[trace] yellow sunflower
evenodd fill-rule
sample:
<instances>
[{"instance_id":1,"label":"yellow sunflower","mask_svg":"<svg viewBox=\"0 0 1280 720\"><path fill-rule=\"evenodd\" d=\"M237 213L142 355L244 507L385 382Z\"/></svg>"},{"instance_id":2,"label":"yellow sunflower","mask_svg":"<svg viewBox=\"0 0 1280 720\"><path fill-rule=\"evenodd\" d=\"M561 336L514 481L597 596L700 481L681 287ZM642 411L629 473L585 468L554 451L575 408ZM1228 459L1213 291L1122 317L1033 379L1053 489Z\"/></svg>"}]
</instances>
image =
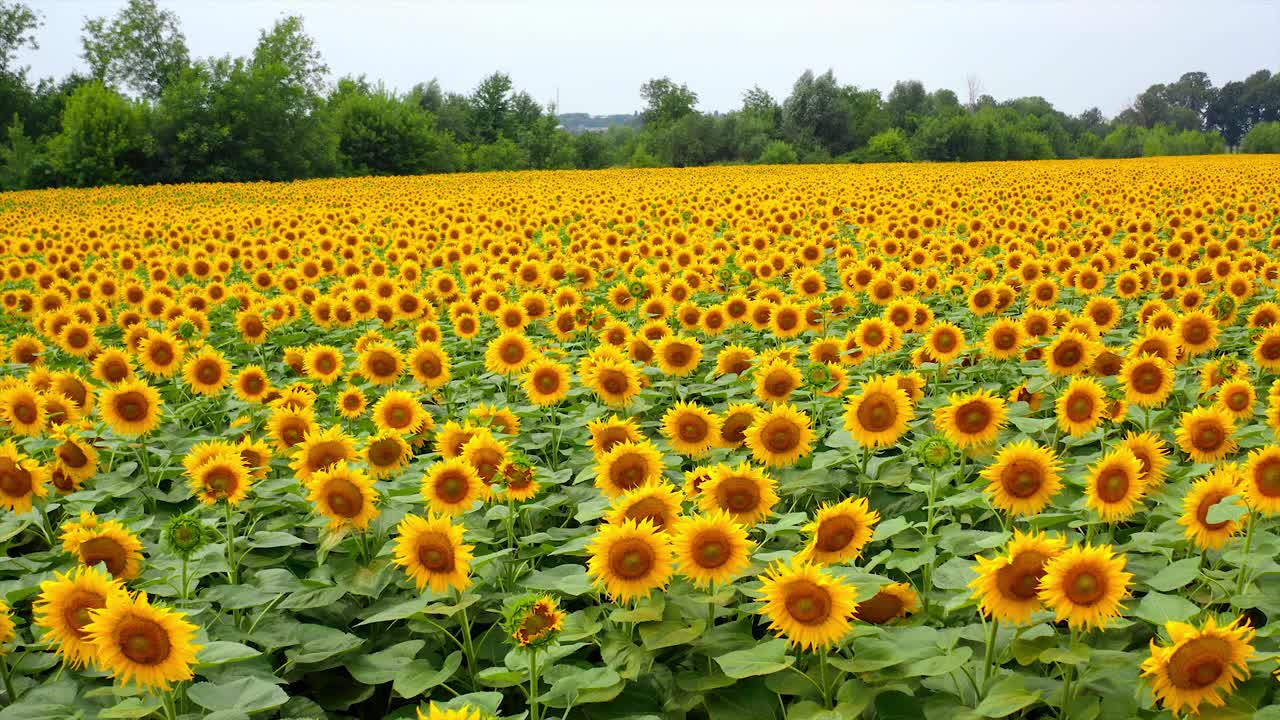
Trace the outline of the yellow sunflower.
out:
<instances>
[{"instance_id":1,"label":"yellow sunflower","mask_svg":"<svg viewBox=\"0 0 1280 720\"><path fill-rule=\"evenodd\" d=\"M947 404L934 411L934 424L950 442L961 448L989 444L995 440L1007 419L1006 405L1003 399L994 395L987 390L983 389L967 394L952 394Z\"/></svg>"},{"instance_id":2,"label":"yellow sunflower","mask_svg":"<svg viewBox=\"0 0 1280 720\"><path fill-rule=\"evenodd\" d=\"M853 619L875 625L884 625L915 612L919 606L919 597L909 584L900 582L883 585L874 596L858 604Z\"/></svg>"},{"instance_id":3,"label":"yellow sunflower","mask_svg":"<svg viewBox=\"0 0 1280 720\"><path fill-rule=\"evenodd\" d=\"M525 335L520 330L507 330L490 342L485 354L485 367L491 372L503 375L513 375L524 371L535 360L535 351L533 346Z\"/></svg>"},{"instance_id":4,"label":"yellow sunflower","mask_svg":"<svg viewBox=\"0 0 1280 720\"><path fill-rule=\"evenodd\" d=\"M1249 455L1243 471L1243 491L1250 506L1255 511L1266 514L1280 514L1280 447L1273 445L1253 450Z\"/></svg>"},{"instance_id":5,"label":"yellow sunflower","mask_svg":"<svg viewBox=\"0 0 1280 720\"><path fill-rule=\"evenodd\" d=\"M100 391L99 406L104 420L117 434L127 436L137 436L150 432L159 426L161 415L161 401L159 393L155 388L140 380L132 379L104 389Z\"/></svg>"},{"instance_id":6,"label":"yellow sunflower","mask_svg":"<svg viewBox=\"0 0 1280 720\"><path fill-rule=\"evenodd\" d=\"M344 357L338 348L328 345L311 345L306 348L303 358L304 371L306 376L326 384L330 384L336 381L341 375L344 368Z\"/></svg>"},{"instance_id":7,"label":"yellow sunflower","mask_svg":"<svg viewBox=\"0 0 1280 720\"><path fill-rule=\"evenodd\" d=\"M525 374L523 383L525 391L531 403L541 406L549 406L557 404L566 398L571 388L569 367L561 363L545 359L540 359L531 364Z\"/></svg>"},{"instance_id":8,"label":"yellow sunflower","mask_svg":"<svg viewBox=\"0 0 1280 720\"><path fill-rule=\"evenodd\" d=\"M1061 333L1045 348L1044 355L1045 364L1050 373L1061 376L1078 374L1090 366L1099 350L1098 344L1083 333L1073 330L1068 330Z\"/></svg>"},{"instance_id":9,"label":"yellow sunflower","mask_svg":"<svg viewBox=\"0 0 1280 720\"><path fill-rule=\"evenodd\" d=\"M1159 407L1164 404L1173 388L1175 375L1172 365L1161 357L1145 353L1134 357L1130 357L1123 363L1120 373L1120 379L1129 402L1143 408Z\"/></svg>"},{"instance_id":10,"label":"yellow sunflower","mask_svg":"<svg viewBox=\"0 0 1280 720\"><path fill-rule=\"evenodd\" d=\"M1209 520L1209 513L1213 507L1227 498L1242 494L1240 469L1231 463L1217 467L1207 475L1194 482L1183 503L1183 512L1177 521L1185 527L1184 535L1202 549L1220 549L1243 528L1243 519Z\"/></svg>"},{"instance_id":11,"label":"yellow sunflower","mask_svg":"<svg viewBox=\"0 0 1280 720\"><path fill-rule=\"evenodd\" d=\"M1200 463L1214 463L1235 452L1237 445L1232 436L1235 430L1234 421L1230 415L1217 408L1198 407L1182 414L1177 434L1177 438L1180 448L1194 461Z\"/></svg>"},{"instance_id":12,"label":"yellow sunflower","mask_svg":"<svg viewBox=\"0 0 1280 720\"><path fill-rule=\"evenodd\" d=\"M292 446L293 455L290 466L304 483L317 473L331 468L339 462L351 462L358 458L354 439L348 436L339 426L335 425L323 430L317 428L305 434L302 442Z\"/></svg>"},{"instance_id":13,"label":"yellow sunflower","mask_svg":"<svg viewBox=\"0 0 1280 720\"><path fill-rule=\"evenodd\" d=\"M793 392L801 386L802 376L799 370L789 362L783 359L776 359L757 370L755 380L755 393L760 402L773 403L784 403L789 400Z\"/></svg>"},{"instance_id":14,"label":"yellow sunflower","mask_svg":"<svg viewBox=\"0 0 1280 720\"><path fill-rule=\"evenodd\" d=\"M982 613L1003 623L1016 624L1029 624L1033 613L1042 609L1039 591L1041 581L1045 574L1046 564L1061 553L1065 547L1064 539L1041 532L1027 533L1015 529L1014 536L1000 555L989 558L978 556L975 568L977 576L969 585Z\"/></svg>"},{"instance_id":15,"label":"yellow sunflower","mask_svg":"<svg viewBox=\"0 0 1280 720\"><path fill-rule=\"evenodd\" d=\"M639 522L648 520L657 530L667 532L678 521L682 513L683 493L677 488L664 482L657 482L640 486L613 499L610 511L605 516L605 521L612 524L620 524L628 520Z\"/></svg>"},{"instance_id":16,"label":"yellow sunflower","mask_svg":"<svg viewBox=\"0 0 1280 720\"><path fill-rule=\"evenodd\" d=\"M472 584L470 575L473 545L464 544L464 527L453 522L448 517L431 513L426 518L416 515L406 515L396 528L397 538L393 560L396 565L402 566L420 591L429 586L434 593L443 594L452 589L463 591Z\"/></svg>"},{"instance_id":17,"label":"yellow sunflower","mask_svg":"<svg viewBox=\"0 0 1280 720\"><path fill-rule=\"evenodd\" d=\"M717 415L696 404L684 402L678 402L666 411L662 419L663 434L676 452L694 458L703 456L718 444L721 420Z\"/></svg>"},{"instance_id":18,"label":"yellow sunflower","mask_svg":"<svg viewBox=\"0 0 1280 720\"><path fill-rule=\"evenodd\" d=\"M32 511L35 497L47 497L48 491L46 484L49 478L46 470L37 461L21 452L12 441L0 442L0 506L19 514Z\"/></svg>"},{"instance_id":19,"label":"yellow sunflower","mask_svg":"<svg viewBox=\"0 0 1280 720\"><path fill-rule=\"evenodd\" d=\"M811 453L815 437L811 427L811 417L791 404L779 404L767 410L760 410L752 423L745 431L745 441L755 460L769 466L780 467L792 465Z\"/></svg>"},{"instance_id":20,"label":"yellow sunflower","mask_svg":"<svg viewBox=\"0 0 1280 720\"><path fill-rule=\"evenodd\" d=\"M1230 416L1236 421L1245 422L1253 418L1255 412L1256 392L1251 381L1245 378L1232 378L1223 382L1217 389L1217 399L1215 405Z\"/></svg>"},{"instance_id":21,"label":"yellow sunflower","mask_svg":"<svg viewBox=\"0 0 1280 720\"><path fill-rule=\"evenodd\" d=\"M428 468L421 482L421 493L433 512L448 515L459 515L471 509L477 501L482 501L488 497L488 487L471 464L461 458L441 460Z\"/></svg>"},{"instance_id":22,"label":"yellow sunflower","mask_svg":"<svg viewBox=\"0 0 1280 720\"><path fill-rule=\"evenodd\" d=\"M1141 507L1141 502L1147 491L1141 463L1135 455L1126 448L1120 447L1105 455L1091 467L1085 480L1086 488L1087 507L1097 511L1104 522L1112 523L1127 519L1135 514Z\"/></svg>"},{"instance_id":23,"label":"yellow sunflower","mask_svg":"<svg viewBox=\"0 0 1280 720\"><path fill-rule=\"evenodd\" d=\"M213 505L220 501L225 501L233 505L237 504L247 496L252 477L240 452L234 448L215 452L201 459L198 463L187 464L186 470L193 493L205 504Z\"/></svg>"},{"instance_id":24,"label":"yellow sunflower","mask_svg":"<svg viewBox=\"0 0 1280 720\"><path fill-rule=\"evenodd\" d=\"M194 642L198 626L186 621L183 613L150 605L145 592L130 596L126 592L109 595L105 607L90 611L91 621L82 628L94 646L97 664L123 684L133 682L142 688L167 691L173 683L192 679L196 655L203 646Z\"/></svg>"},{"instance_id":25,"label":"yellow sunflower","mask_svg":"<svg viewBox=\"0 0 1280 720\"><path fill-rule=\"evenodd\" d=\"M930 356L939 363L945 364L959 357L966 349L966 339L961 329L952 323L944 321L938 321L933 324L926 336L925 346Z\"/></svg>"},{"instance_id":26,"label":"yellow sunflower","mask_svg":"<svg viewBox=\"0 0 1280 720\"><path fill-rule=\"evenodd\" d=\"M673 335L662 338L655 347L655 351L659 367L664 374L675 377L687 376L697 368L702 358L703 350L702 345L694 338Z\"/></svg>"},{"instance_id":27,"label":"yellow sunflower","mask_svg":"<svg viewBox=\"0 0 1280 720\"><path fill-rule=\"evenodd\" d=\"M0 392L0 417L14 434L32 436L43 433L47 415L45 404L36 390L26 383L20 382Z\"/></svg>"},{"instance_id":28,"label":"yellow sunflower","mask_svg":"<svg viewBox=\"0 0 1280 720\"><path fill-rule=\"evenodd\" d=\"M1225 705L1225 697L1233 692L1237 683L1250 677L1248 663L1255 653L1250 642L1255 634L1244 616L1225 626L1219 626L1211 615L1200 630L1186 623L1170 622L1165 625L1172 644L1163 645L1152 639L1150 646L1151 656L1141 664L1142 676L1148 680L1156 697L1164 707L1177 716L1185 709L1197 716L1203 704L1221 707Z\"/></svg>"},{"instance_id":29,"label":"yellow sunflower","mask_svg":"<svg viewBox=\"0 0 1280 720\"><path fill-rule=\"evenodd\" d=\"M664 469L662 452L651 442L644 440L639 442L624 442L616 444L607 452L597 458L595 484L608 498L616 497L630 490L660 480Z\"/></svg>"},{"instance_id":30,"label":"yellow sunflower","mask_svg":"<svg viewBox=\"0 0 1280 720\"><path fill-rule=\"evenodd\" d=\"M850 397L845 409L844 426L859 444L869 448L886 447L895 444L908 429L908 423L912 417L912 405L907 393L901 389L896 381L879 376L873 376L862 384L858 393Z\"/></svg>"},{"instance_id":31,"label":"yellow sunflower","mask_svg":"<svg viewBox=\"0 0 1280 720\"><path fill-rule=\"evenodd\" d=\"M606 419L598 419L588 422L588 430L591 436L590 445L594 455L598 458L609 451L617 444L625 442L638 442L645 439L634 419L628 418L622 418L614 415Z\"/></svg>"},{"instance_id":32,"label":"yellow sunflower","mask_svg":"<svg viewBox=\"0 0 1280 720\"><path fill-rule=\"evenodd\" d=\"M648 520L639 522L628 520L618 524L606 524L599 526L595 537L587 548L589 553L588 572L598 585L602 585L612 601L625 603L634 598L647 597L653 590L665 588L673 572L673 549L670 535L658 531Z\"/></svg>"},{"instance_id":33,"label":"yellow sunflower","mask_svg":"<svg viewBox=\"0 0 1280 720\"><path fill-rule=\"evenodd\" d=\"M96 660L96 648L85 628L91 621L91 611L106 608L109 598L120 599L126 592L121 581L113 579L97 567L78 566L68 573L55 573L55 579L42 582L40 594L33 605L34 623L47 631L45 637L53 643L56 651L74 668L80 668Z\"/></svg>"},{"instance_id":34,"label":"yellow sunflower","mask_svg":"<svg viewBox=\"0 0 1280 720\"><path fill-rule=\"evenodd\" d=\"M376 506L378 495L372 479L359 470L350 467L344 460L327 469L313 474L307 484L310 490L309 498L318 512L328 518L331 531L349 526L360 530L367 530L369 523L380 513Z\"/></svg>"},{"instance_id":35,"label":"yellow sunflower","mask_svg":"<svg viewBox=\"0 0 1280 720\"><path fill-rule=\"evenodd\" d=\"M1087 545L1068 548L1046 563L1039 591L1040 600L1049 609L1054 611L1059 622L1064 620L1073 628L1103 628L1123 611L1122 602L1129 592L1133 575L1124 571L1126 560L1123 555L1116 555L1109 545L1096 546Z\"/></svg>"},{"instance_id":36,"label":"yellow sunflower","mask_svg":"<svg viewBox=\"0 0 1280 720\"><path fill-rule=\"evenodd\" d=\"M142 543L129 529L117 520L102 520L90 512L82 512L78 521L65 521L60 532L64 551L77 557L82 565L93 567L102 562L113 578L127 581L136 578L141 573L142 555Z\"/></svg>"},{"instance_id":37,"label":"yellow sunflower","mask_svg":"<svg viewBox=\"0 0 1280 720\"><path fill-rule=\"evenodd\" d=\"M383 432L369 438L361 454L371 474L376 478L389 477L406 466L412 458L412 449L399 433L389 432Z\"/></svg>"},{"instance_id":38,"label":"yellow sunflower","mask_svg":"<svg viewBox=\"0 0 1280 720\"><path fill-rule=\"evenodd\" d=\"M428 414L415 394L402 390L390 390L375 403L372 409L372 417L375 425L380 432L393 432L405 435L411 435L421 431L428 418Z\"/></svg>"},{"instance_id":39,"label":"yellow sunflower","mask_svg":"<svg viewBox=\"0 0 1280 720\"><path fill-rule=\"evenodd\" d=\"M762 470L754 467L745 462L734 468L724 464L708 468L708 477L699 488L697 500L704 512L725 511L737 522L747 526L753 525L769 516L779 500L776 481Z\"/></svg>"},{"instance_id":40,"label":"yellow sunflower","mask_svg":"<svg viewBox=\"0 0 1280 720\"><path fill-rule=\"evenodd\" d=\"M1033 441L1025 439L1007 445L1000 450L994 463L982 471L982 475L988 482L985 492L989 495L994 506L1014 515L1027 516L1037 514L1045 509L1062 487L1060 475L1061 463L1052 450L1038 446Z\"/></svg>"},{"instance_id":41,"label":"yellow sunflower","mask_svg":"<svg viewBox=\"0 0 1280 720\"><path fill-rule=\"evenodd\" d=\"M837 645L849 632L857 607L855 589L841 578L832 576L819 566L794 559L790 564L778 563L771 567L759 578L762 583L759 596L765 601L761 611L770 621L770 628L780 637L785 637L794 645L807 651Z\"/></svg>"},{"instance_id":42,"label":"yellow sunflower","mask_svg":"<svg viewBox=\"0 0 1280 720\"><path fill-rule=\"evenodd\" d=\"M745 527L739 524L727 513L719 509L709 513L679 519L672 531L672 541L680 573L700 588L710 584L731 582L749 566L752 546Z\"/></svg>"}]
</instances>

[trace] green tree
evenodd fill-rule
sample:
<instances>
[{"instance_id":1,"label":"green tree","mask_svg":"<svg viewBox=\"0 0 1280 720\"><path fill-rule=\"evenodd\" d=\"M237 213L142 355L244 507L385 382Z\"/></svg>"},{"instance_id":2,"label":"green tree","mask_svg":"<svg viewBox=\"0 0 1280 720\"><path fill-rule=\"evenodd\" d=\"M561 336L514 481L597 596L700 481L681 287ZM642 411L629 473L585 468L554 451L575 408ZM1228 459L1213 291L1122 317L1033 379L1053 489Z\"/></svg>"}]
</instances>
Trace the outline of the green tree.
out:
<instances>
[{"instance_id":1,"label":"green tree","mask_svg":"<svg viewBox=\"0 0 1280 720\"><path fill-rule=\"evenodd\" d=\"M131 183L140 177L137 169L145 165L150 139L145 132L145 123L141 109L133 105L125 98L99 82L82 85L70 99L63 116L61 133L52 139L49 150L54 169L67 184L82 186Z\"/></svg>"},{"instance_id":2,"label":"green tree","mask_svg":"<svg viewBox=\"0 0 1280 720\"><path fill-rule=\"evenodd\" d=\"M576 154L576 166L583 169L601 169L610 166L610 149L608 143L601 133L586 131L575 136L573 142Z\"/></svg>"},{"instance_id":3,"label":"green tree","mask_svg":"<svg viewBox=\"0 0 1280 720\"><path fill-rule=\"evenodd\" d=\"M873 163L900 162L909 162L913 159L909 138L903 130L895 127L883 131L870 138L866 148L860 152L858 157L861 161Z\"/></svg>"},{"instance_id":4,"label":"green tree","mask_svg":"<svg viewBox=\"0 0 1280 720\"><path fill-rule=\"evenodd\" d=\"M930 115L929 96L921 82L914 80L896 82L885 102L885 108L889 114L892 125L913 134L925 117Z\"/></svg>"},{"instance_id":5,"label":"green tree","mask_svg":"<svg viewBox=\"0 0 1280 720\"><path fill-rule=\"evenodd\" d=\"M495 143L500 136L508 130L509 115L512 109L512 93L513 85L510 77L504 73L496 72L481 81L469 99L470 105L469 123L472 129L472 137L479 143Z\"/></svg>"},{"instance_id":6,"label":"green tree","mask_svg":"<svg viewBox=\"0 0 1280 720\"><path fill-rule=\"evenodd\" d=\"M513 141L501 135L496 141L476 147L472 152L471 163L476 171L510 171L528 169L530 165L530 159L528 153Z\"/></svg>"},{"instance_id":7,"label":"green tree","mask_svg":"<svg viewBox=\"0 0 1280 720\"><path fill-rule=\"evenodd\" d=\"M641 86L640 93L646 104L641 116L644 123L662 126L669 125L693 113L698 100L697 95L684 84L677 84L668 77L650 79Z\"/></svg>"},{"instance_id":8,"label":"green tree","mask_svg":"<svg viewBox=\"0 0 1280 720\"><path fill-rule=\"evenodd\" d=\"M14 66L18 52L25 48L38 49L35 33L43 23L40 15L24 3L0 0L0 75L25 76L25 70Z\"/></svg>"},{"instance_id":9,"label":"green tree","mask_svg":"<svg viewBox=\"0 0 1280 720\"><path fill-rule=\"evenodd\" d=\"M1256 124L1243 139L1241 150L1246 153L1280 153L1280 121L1271 121Z\"/></svg>"},{"instance_id":10,"label":"green tree","mask_svg":"<svg viewBox=\"0 0 1280 720\"><path fill-rule=\"evenodd\" d=\"M261 31L250 61L254 68L276 67L272 72L284 71L279 80L286 85L303 89L309 95L318 98L323 91L329 69L311 36L306 33L302 17L294 15L278 19L270 29Z\"/></svg>"},{"instance_id":11,"label":"green tree","mask_svg":"<svg viewBox=\"0 0 1280 720\"><path fill-rule=\"evenodd\" d=\"M83 55L94 78L109 84L129 89L138 96L150 99L158 98L166 86L178 77L189 62L187 46L176 13L159 9L154 0L130 0L114 18L94 18L85 20L82 37Z\"/></svg>"},{"instance_id":12,"label":"green tree","mask_svg":"<svg viewBox=\"0 0 1280 720\"><path fill-rule=\"evenodd\" d=\"M411 99L397 98L381 87L369 92L356 90L337 98L332 116L337 140L337 158L340 171L346 175L397 175L451 172L459 168L461 158L459 149L451 137L435 129L432 116Z\"/></svg>"},{"instance_id":13,"label":"green tree","mask_svg":"<svg viewBox=\"0 0 1280 720\"><path fill-rule=\"evenodd\" d=\"M782 140L776 140L769 143L761 153L758 159L758 163L768 165L791 164L798 162L798 157L796 151L789 144Z\"/></svg>"},{"instance_id":14,"label":"green tree","mask_svg":"<svg viewBox=\"0 0 1280 720\"><path fill-rule=\"evenodd\" d=\"M22 190L37 186L38 166L42 161L39 145L27 136L22 121L15 113L6 133L8 143L0 147L0 190Z\"/></svg>"}]
</instances>

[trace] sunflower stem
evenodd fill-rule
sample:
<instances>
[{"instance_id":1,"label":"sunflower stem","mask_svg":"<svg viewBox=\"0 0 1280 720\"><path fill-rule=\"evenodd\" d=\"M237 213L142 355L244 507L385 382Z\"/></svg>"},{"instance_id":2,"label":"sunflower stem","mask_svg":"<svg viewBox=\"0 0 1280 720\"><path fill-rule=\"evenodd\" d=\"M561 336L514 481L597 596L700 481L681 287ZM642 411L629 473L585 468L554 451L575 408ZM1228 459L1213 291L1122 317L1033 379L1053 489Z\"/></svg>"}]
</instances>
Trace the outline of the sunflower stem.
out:
<instances>
[{"instance_id":1,"label":"sunflower stem","mask_svg":"<svg viewBox=\"0 0 1280 720\"><path fill-rule=\"evenodd\" d=\"M538 673L537 650L535 649L530 652L529 666L530 664L529 693L529 706L530 720L539 720L538 689Z\"/></svg>"},{"instance_id":2,"label":"sunflower stem","mask_svg":"<svg viewBox=\"0 0 1280 720\"><path fill-rule=\"evenodd\" d=\"M231 585L238 585L238 574L235 556L232 507L230 502L224 500L225 506L225 536L227 552L228 572L228 578Z\"/></svg>"},{"instance_id":3,"label":"sunflower stem","mask_svg":"<svg viewBox=\"0 0 1280 720\"><path fill-rule=\"evenodd\" d=\"M184 552L181 562L181 581L180 596L183 606L186 606L188 601L188 557Z\"/></svg>"},{"instance_id":4,"label":"sunflower stem","mask_svg":"<svg viewBox=\"0 0 1280 720\"><path fill-rule=\"evenodd\" d=\"M8 704L12 705L16 703L18 698L12 683L11 673L7 658L4 654L0 654L0 673L3 677L3 681L8 700Z\"/></svg>"},{"instance_id":5,"label":"sunflower stem","mask_svg":"<svg viewBox=\"0 0 1280 720\"><path fill-rule=\"evenodd\" d=\"M819 664L821 691L823 703L823 707L828 709L832 708L830 688L827 677L827 649L824 647L819 654Z\"/></svg>"},{"instance_id":6,"label":"sunflower stem","mask_svg":"<svg viewBox=\"0 0 1280 720\"><path fill-rule=\"evenodd\" d=\"M34 503L39 515L41 523L40 528L42 534L49 545L52 549L54 545L54 532L45 507L47 502L38 502Z\"/></svg>"},{"instance_id":7,"label":"sunflower stem","mask_svg":"<svg viewBox=\"0 0 1280 720\"><path fill-rule=\"evenodd\" d=\"M476 687L477 681L475 654L467 608L464 606L460 608L460 620L463 632L463 649L466 657L469 677L473 689ZM461 605L462 597L459 592L457 602Z\"/></svg>"},{"instance_id":8,"label":"sunflower stem","mask_svg":"<svg viewBox=\"0 0 1280 720\"><path fill-rule=\"evenodd\" d=\"M1251 550L1254 532L1254 527L1256 522L1254 513L1250 513L1247 522L1246 529L1244 550L1238 572L1237 585L1235 595L1237 598L1242 595L1248 582L1249 572L1249 554Z\"/></svg>"},{"instance_id":9,"label":"sunflower stem","mask_svg":"<svg viewBox=\"0 0 1280 720\"><path fill-rule=\"evenodd\" d=\"M992 617L988 630L986 640L986 647L981 685L984 698L990 687L990 683L995 663L995 649L999 623L995 617Z\"/></svg>"}]
</instances>

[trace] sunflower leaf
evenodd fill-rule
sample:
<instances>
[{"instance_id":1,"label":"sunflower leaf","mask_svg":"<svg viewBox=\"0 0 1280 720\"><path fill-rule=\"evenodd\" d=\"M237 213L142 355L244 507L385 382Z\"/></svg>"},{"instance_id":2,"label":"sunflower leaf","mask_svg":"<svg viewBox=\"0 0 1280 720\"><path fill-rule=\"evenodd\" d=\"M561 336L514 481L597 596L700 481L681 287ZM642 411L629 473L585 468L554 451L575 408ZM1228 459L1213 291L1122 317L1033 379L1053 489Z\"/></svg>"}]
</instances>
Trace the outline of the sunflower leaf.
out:
<instances>
[{"instance_id":1,"label":"sunflower leaf","mask_svg":"<svg viewBox=\"0 0 1280 720\"><path fill-rule=\"evenodd\" d=\"M728 653L715 659L727 676L738 679L775 673L790 667L795 661L795 657L786 655L789 643L785 640L775 639L761 644L753 648Z\"/></svg>"},{"instance_id":2,"label":"sunflower leaf","mask_svg":"<svg viewBox=\"0 0 1280 720\"><path fill-rule=\"evenodd\" d=\"M1213 524L1237 521L1247 514L1248 508L1240 502L1241 496L1237 495L1231 495L1224 498L1209 508L1206 518L1207 523Z\"/></svg>"}]
</instances>

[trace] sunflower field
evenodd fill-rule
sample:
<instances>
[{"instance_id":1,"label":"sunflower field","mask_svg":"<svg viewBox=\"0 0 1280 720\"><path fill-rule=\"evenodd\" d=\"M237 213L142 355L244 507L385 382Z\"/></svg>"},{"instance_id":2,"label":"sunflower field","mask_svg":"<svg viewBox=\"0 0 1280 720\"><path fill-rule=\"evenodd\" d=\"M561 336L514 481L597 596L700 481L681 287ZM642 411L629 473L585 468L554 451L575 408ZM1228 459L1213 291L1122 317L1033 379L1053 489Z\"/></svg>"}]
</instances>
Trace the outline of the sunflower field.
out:
<instances>
[{"instance_id":1,"label":"sunflower field","mask_svg":"<svg viewBox=\"0 0 1280 720\"><path fill-rule=\"evenodd\" d=\"M1230 157L918 166L810 166L525 173L27 192L0 196L0 661L4 720L51 718L760 720L1184 717L1280 720L1280 158Z\"/></svg>"}]
</instances>

